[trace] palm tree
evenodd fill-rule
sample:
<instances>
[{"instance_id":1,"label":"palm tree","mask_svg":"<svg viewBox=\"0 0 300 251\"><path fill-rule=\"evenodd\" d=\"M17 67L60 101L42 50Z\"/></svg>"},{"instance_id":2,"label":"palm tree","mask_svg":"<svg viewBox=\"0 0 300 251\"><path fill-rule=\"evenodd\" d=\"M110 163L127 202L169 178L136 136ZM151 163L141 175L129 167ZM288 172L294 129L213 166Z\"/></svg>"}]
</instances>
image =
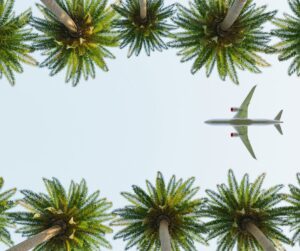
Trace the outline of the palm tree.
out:
<instances>
[{"instance_id":1,"label":"palm tree","mask_svg":"<svg viewBox=\"0 0 300 251\"><path fill-rule=\"evenodd\" d=\"M203 216L207 216L211 220L206 223L206 227L210 230L208 240L218 237L218 250L232 250L236 244L238 251L250 250L255 251L255 250L276 251L275 247L280 245L279 242L290 243L289 239L283 234L280 228L285 223L284 216L285 210L281 207L276 206L285 198L279 191L283 186L279 185L266 189L262 189L262 185L266 174L261 175L252 183L250 183L248 174L245 175L239 184L236 179L232 170L228 171L228 185L222 184L217 186L218 191L206 190L209 199L207 203L207 207L203 212Z\"/></svg>"},{"instance_id":2,"label":"palm tree","mask_svg":"<svg viewBox=\"0 0 300 251\"><path fill-rule=\"evenodd\" d=\"M286 200L290 205L286 210L287 221L291 229L294 233L292 240L293 243L297 242L300 244L300 194L300 187L299 189L300 181L300 173L298 173L297 176L298 186L290 185L289 186L290 190L290 194L288 195Z\"/></svg>"},{"instance_id":3,"label":"palm tree","mask_svg":"<svg viewBox=\"0 0 300 251\"><path fill-rule=\"evenodd\" d=\"M174 35L174 40L169 43L170 47L180 48L178 55L182 57L181 62L185 62L190 60L194 60L191 71L194 74L205 66L207 76L209 78L216 64L220 79L225 80L227 76L236 84L239 84L237 73L237 69L243 70L247 70L254 73L261 73L260 67L265 67L270 65L257 53L273 53L275 49L267 45L270 39L270 35L262 30L263 25L268 21L272 19L276 12L275 11L269 12L266 11L266 6L256 7L252 0L230 0L226 1L222 0L193 0L190 4L190 9L178 4L178 14L173 20L178 27L182 30Z\"/></svg>"},{"instance_id":4,"label":"palm tree","mask_svg":"<svg viewBox=\"0 0 300 251\"><path fill-rule=\"evenodd\" d=\"M297 0L289 0L290 7L294 14L294 16L289 15L285 14L284 18L280 19L275 19L273 23L279 28L272 31L272 35L279 37L281 41L274 46L279 54L279 61L285 61L291 59L293 59L288 69L288 74L291 75L295 73L300 77L300 55L299 50L300 40L299 36L300 28L300 2Z\"/></svg>"},{"instance_id":5,"label":"palm tree","mask_svg":"<svg viewBox=\"0 0 300 251\"><path fill-rule=\"evenodd\" d=\"M13 226L12 221L12 219L7 211L14 207L15 203L11 200L11 197L15 194L16 190L17 189L10 189L10 190L0 193L0 242L1 242L9 246L11 246L13 243L11 239L10 234L7 228ZM4 181L2 177L0 177L0 189L2 189L4 184Z\"/></svg>"},{"instance_id":6,"label":"palm tree","mask_svg":"<svg viewBox=\"0 0 300 251\"><path fill-rule=\"evenodd\" d=\"M147 192L137 186L133 186L133 193L122 192L122 196L130 202L130 205L114 211L119 217L113 221L112 225L125 227L115 235L115 239L121 238L125 241L127 241L126 250L134 246L139 250L148 251L162 249L162 251L180 250L180 248L187 250L195 250L194 241L205 243L204 239L201 235L205 230L199 216L203 206L204 199L193 199L200 187L193 187L195 179L191 178L185 181L176 179L174 175L166 186L162 173L158 172L155 186L146 180Z\"/></svg>"},{"instance_id":7,"label":"palm tree","mask_svg":"<svg viewBox=\"0 0 300 251\"><path fill-rule=\"evenodd\" d=\"M162 39L170 36L170 30L174 28L174 26L168 23L169 18L174 14L173 5L164 8L164 0L126 0L126 2L119 5L112 5L115 10L120 14L121 18L115 21L114 26L120 34L120 41L121 39L120 49L129 46L128 57L131 57L134 52L137 57L143 48L149 57L150 52L156 50L161 51L168 48L164 41Z\"/></svg>"},{"instance_id":8,"label":"palm tree","mask_svg":"<svg viewBox=\"0 0 300 251\"><path fill-rule=\"evenodd\" d=\"M26 63L32 65L36 65L37 63L29 54L34 51L34 47L30 43L35 37L31 30L25 27L29 24L31 17L31 11L29 10L26 11L17 16L13 12L14 0L2 0L0 3L0 80L4 75L11 85L15 85L15 78L14 73L22 73L23 71L22 63Z\"/></svg>"},{"instance_id":9,"label":"palm tree","mask_svg":"<svg viewBox=\"0 0 300 251\"><path fill-rule=\"evenodd\" d=\"M38 7L44 15L45 19L37 18L33 18L32 24L36 29L42 33L36 40L34 44L35 48L42 51L47 57L41 64L42 67L49 67L51 76L59 73L62 69L67 68L66 78L66 82L72 81L73 86L78 84L82 76L87 80L90 77L95 78L95 65L107 72L109 70L103 58L114 58L113 54L106 48L118 46L118 36L112 29L111 25L117 14L110 8L107 8L107 0L78 0L74 1L62 0L57 0L58 5L75 23L76 27L76 31L68 28L66 22L62 23L61 19L57 17L59 13L53 14L51 10L41 5L37 4Z\"/></svg>"},{"instance_id":10,"label":"palm tree","mask_svg":"<svg viewBox=\"0 0 300 251\"><path fill-rule=\"evenodd\" d=\"M16 223L24 225L17 231L30 238L8 250L11 251L26 251L32 249L36 251L42 250L45 251L51 251L55 250L60 251L78 250L93 251L103 246L107 248L111 248L110 244L105 238L105 234L112 232L111 228L105 225L104 222L112 219L112 215L106 211L113 205L104 198L99 198L99 190L88 196L88 189L85 181L83 179L79 184L72 181L67 193L62 185L56 178L51 179L53 180L43 179L47 190L47 194L41 193L37 193L27 190L21 191L24 196L20 204L24 206L30 211L26 212L18 212L13 214Z\"/></svg>"}]
</instances>

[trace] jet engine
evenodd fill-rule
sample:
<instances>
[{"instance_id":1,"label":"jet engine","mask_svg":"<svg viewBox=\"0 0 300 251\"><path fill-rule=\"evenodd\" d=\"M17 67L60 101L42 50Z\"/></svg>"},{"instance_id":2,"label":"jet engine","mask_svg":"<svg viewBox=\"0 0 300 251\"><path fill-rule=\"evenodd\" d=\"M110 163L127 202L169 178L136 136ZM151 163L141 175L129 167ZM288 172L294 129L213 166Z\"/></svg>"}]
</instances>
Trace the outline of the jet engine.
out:
<instances>
[{"instance_id":1,"label":"jet engine","mask_svg":"<svg viewBox=\"0 0 300 251\"><path fill-rule=\"evenodd\" d=\"M241 111L241 109L236 107L231 107L230 110L232 112L236 112Z\"/></svg>"},{"instance_id":2,"label":"jet engine","mask_svg":"<svg viewBox=\"0 0 300 251\"><path fill-rule=\"evenodd\" d=\"M239 137L242 136L238 133L232 133L229 135L233 138L235 137Z\"/></svg>"}]
</instances>

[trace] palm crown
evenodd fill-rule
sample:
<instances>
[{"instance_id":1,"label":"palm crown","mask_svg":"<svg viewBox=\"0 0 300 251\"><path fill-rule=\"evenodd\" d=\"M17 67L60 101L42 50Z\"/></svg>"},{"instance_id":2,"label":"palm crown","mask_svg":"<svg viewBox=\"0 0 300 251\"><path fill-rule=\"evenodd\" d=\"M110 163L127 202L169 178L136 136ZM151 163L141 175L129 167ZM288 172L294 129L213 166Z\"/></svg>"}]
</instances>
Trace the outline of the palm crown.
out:
<instances>
[{"instance_id":1,"label":"palm crown","mask_svg":"<svg viewBox=\"0 0 300 251\"><path fill-rule=\"evenodd\" d=\"M11 189L0 194L0 242L2 242L7 245L12 245L13 243L10 236L9 232L7 228L12 226L12 219L7 211L11 209L14 205L14 201L11 201L11 197L15 194L16 189ZM1 190L4 184L4 181L2 177L0 177L0 188Z\"/></svg>"},{"instance_id":2,"label":"palm crown","mask_svg":"<svg viewBox=\"0 0 300 251\"><path fill-rule=\"evenodd\" d=\"M295 16L287 15L286 13L284 18L274 20L274 24L279 28L272 31L272 34L282 40L274 46L279 54L279 60L282 61L293 59L288 69L288 74L291 75L295 73L300 76L300 41L299 35L300 29L300 0L289 0L289 5Z\"/></svg>"},{"instance_id":3,"label":"palm crown","mask_svg":"<svg viewBox=\"0 0 300 251\"><path fill-rule=\"evenodd\" d=\"M240 15L232 26L228 30L224 31L219 27L234 0L218 0L214 1L206 0L193 0L190 4L190 9L178 4L178 14L173 20L182 30L174 35L174 39L169 45L180 49L178 55L182 57L181 62L185 62L190 60L194 60L191 71L193 74L205 67L207 76L209 78L216 64L220 79L225 80L227 76L235 83L239 83L237 73L237 69L250 71L256 73L261 72L259 66L265 67L270 65L257 53L271 53L275 50L268 45L270 38L268 33L263 31L262 27L265 22L271 20L276 12L266 12L266 6L256 7L252 0L248 0Z\"/></svg>"},{"instance_id":4,"label":"palm crown","mask_svg":"<svg viewBox=\"0 0 300 251\"><path fill-rule=\"evenodd\" d=\"M300 187L300 173L298 173L297 176L298 186L290 185L289 184L290 189L290 193L287 198L287 202L288 201L290 205L287 209L286 215L288 220L289 225L290 225L292 230L294 233L292 240L294 242L298 242L300 245L300 190L299 185Z\"/></svg>"},{"instance_id":5,"label":"palm crown","mask_svg":"<svg viewBox=\"0 0 300 251\"><path fill-rule=\"evenodd\" d=\"M115 18L115 13L111 8L106 8L107 0L78 0L74 1L60 0L56 1L74 21L77 27L77 32L71 31L58 21L54 14L49 11L46 7L38 4L39 7L46 19L36 18L33 19L32 25L43 34L35 41L34 45L37 50L42 50L44 55L48 57L41 63L41 67L47 67L51 70L49 75L55 75L63 69L67 67L66 82L72 81L73 86L77 84L83 75L86 81L89 77L95 78L95 65L105 71L109 70L103 58L114 58L113 54L106 47L113 47L118 45L116 33L112 31L111 24Z\"/></svg>"},{"instance_id":6,"label":"palm crown","mask_svg":"<svg viewBox=\"0 0 300 251\"><path fill-rule=\"evenodd\" d=\"M164 8L164 0L147 0L147 17L143 20L140 15L140 7L139 0L126 0L126 2L119 5L113 5L114 9L121 15L121 18L115 21L114 25L119 32L121 42L120 47L123 48L129 45L128 57L132 56L135 52L136 57L140 53L143 47L149 57L150 52L156 50L161 51L168 48L162 39L170 36L170 30L174 28L174 26L168 23L168 19L174 14L173 5Z\"/></svg>"},{"instance_id":7,"label":"palm crown","mask_svg":"<svg viewBox=\"0 0 300 251\"><path fill-rule=\"evenodd\" d=\"M289 239L284 235L279 227L285 224L284 216L284 208L276 206L285 198L279 192L283 185L278 185L265 190L262 186L266 174L261 175L252 183L249 182L249 178L246 173L240 183L238 183L231 169L228 174L228 185L223 184L217 186L218 192L207 190L208 197L207 207L204 211L204 215L212 220L207 222L206 226L210 231L208 238L209 240L218 237L218 250L232 250L236 244L239 251L246 250L263 250L258 242L248 230L247 224L252 223L270 240L276 245L279 245L279 242L290 243Z\"/></svg>"},{"instance_id":8,"label":"palm crown","mask_svg":"<svg viewBox=\"0 0 300 251\"><path fill-rule=\"evenodd\" d=\"M85 181L83 179L79 184L72 182L67 193L66 191L58 180L54 178L53 180L44 179L44 181L48 194L40 193L35 193L24 189L21 193L25 196L21 202L25 207L29 209L29 212L19 212L14 214L15 221L23 226L17 231L28 237L33 236L54 226L61 226L62 231L57 235L36 247L34 250L52 251L55 250L78 250L93 251L103 246L109 248L111 247L109 243L105 238L104 235L113 231L103 223L112 218L111 214L106 211L113 205L104 198L99 198L99 190L88 196L88 189Z\"/></svg>"},{"instance_id":9,"label":"palm crown","mask_svg":"<svg viewBox=\"0 0 300 251\"><path fill-rule=\"evenodd\" d=\"M147 192L137 186L133 186L134 193L123 192L122 195L132 204L121 209L115 210L115 212L119 217L117 220L113 221L113 225L126 227L116 234L115 238L123 238L124 241L128 241L126 246L126 250L133 246L137 245L138 250L159 250L161 245L159 237L159 229L160 221L165 220L168 222L172 246L172 250L179 251L181 247L185 250L195 250L194 241L206 243L201 235L205 230L199 216L203 206L203 199L193 199L194 195L198 192L199 188L193 187L194 177L184 181L181 179L177 181L174 175L166 186L162 173L158 173L155 186L146 180L147 188Z\"/></svg>"},{"instance_id":10,"label":"palm crown","mask_svg":"<svg viewBox=\"0 0 300 251\"><path fill-rule=\"evenodd\" d=\"M2 0L0 3L0 79L4 76L6 77L10 84L15 85L15 79L14 72L21 73L23 72L22 62L33 65L37 64L35 60L29 55L34 49L30 42L35 38L35 36L30 29L26 28L30 21L31 15L31 11L29 10L23 13L16 17L13 12L14 0Z\"/></svg>"}]
</instances>

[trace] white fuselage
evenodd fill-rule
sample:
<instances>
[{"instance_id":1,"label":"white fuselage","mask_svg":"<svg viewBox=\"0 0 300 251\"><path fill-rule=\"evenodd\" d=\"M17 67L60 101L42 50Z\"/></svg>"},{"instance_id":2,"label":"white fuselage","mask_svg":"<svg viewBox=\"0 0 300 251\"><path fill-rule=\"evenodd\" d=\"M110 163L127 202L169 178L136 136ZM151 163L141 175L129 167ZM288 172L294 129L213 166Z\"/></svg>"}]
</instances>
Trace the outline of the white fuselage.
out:
<instances>
[{"instance_id":1,"label":"white fuselage","mask_svg":"<svg viewBox=\"0 0 300 251\"><path fill-rule=\"evenodd\" d=\"M284 123L281 121L277 120L259 119L240 119L236 118L234 119L216 119L205 121L205 123L213 125L224 125L239 126L243 126L260 125L274 125Z\"/></svg>"}]
</instances>

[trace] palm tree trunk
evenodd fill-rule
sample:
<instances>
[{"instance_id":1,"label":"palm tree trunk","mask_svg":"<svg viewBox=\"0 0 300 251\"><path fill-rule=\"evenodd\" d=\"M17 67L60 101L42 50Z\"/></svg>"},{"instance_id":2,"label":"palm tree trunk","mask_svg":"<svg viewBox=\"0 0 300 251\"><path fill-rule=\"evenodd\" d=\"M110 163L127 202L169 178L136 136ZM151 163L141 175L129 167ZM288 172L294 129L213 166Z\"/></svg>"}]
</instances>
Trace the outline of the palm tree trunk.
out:
<instances>
[{"instance_id":1,"label":"palm tree trunk","mask_svg":"<svg viewBox=\"0 0 300 251\"><path fill-rule=\"evenodd\" d=\"M139 0L140 6L140 15L141 19L146 19L147 17L147 0Z\"/></svg>"},{"instance_id":2,"label":"palm tree trunk","mask_svg":"<svg viewBox=\"0 0 300 251\"><path fill-rule=\"evenodd\" d=\"M169 225L169 223L165 220L161 220L160 223L159 229L159 233L161 245L161 250L164 251L171 251L171 240L168 227Z\"/></svg>"},{"instance_id":3,"label":"palm tree trunk","mask_svg":"<svg viewBox=\"0 0 300 251\"><path fill-rule=\"evenodd\" d=\"M60 226L54 226L50 228L34 236L33 236L26 240L22 242L7 250L5 251L27 251L32 249L36 247L40 244L47 241L57 235L62 231L62 227Z\"/></svg>"},{"instance_id":4,"label":"palm tree trunk","mask_svg":"<svg viewBox=\"0 0 300 251\"><path fill-rule=\"evenodd\" d=\"M245 226L247 231L253 235L254 237L265 251L276 251L276 250L273 243L267 238L264 234L256 225L251 222L248 222Z\"/></svg>"},{"instance_id":5,"label":"palm tree trunk","mask_svg":"<svg viewBox=\"0 0 300 251\"><path fill-rule=\"evenodd\" d=\"M247 2L247 0L235 0L233 4L228 11L228 12L225 18L221 24L220 23L220 27L223 31L227 31L234 23L240 15L244 7Z\"/></svg>"},{"instance_id":6,"label":"palm tree trunk","mask_svg":"<svg viewBox=\"0 0 300 251\"><path fill-rule=\"evenodd\" d=\"M55 0L41 0L48 9L57 17L58 21L65 25L71 32L75 32L77 31L77 27L75 23L69 15L59 6Z\"/></svg>"}]
</instances>

